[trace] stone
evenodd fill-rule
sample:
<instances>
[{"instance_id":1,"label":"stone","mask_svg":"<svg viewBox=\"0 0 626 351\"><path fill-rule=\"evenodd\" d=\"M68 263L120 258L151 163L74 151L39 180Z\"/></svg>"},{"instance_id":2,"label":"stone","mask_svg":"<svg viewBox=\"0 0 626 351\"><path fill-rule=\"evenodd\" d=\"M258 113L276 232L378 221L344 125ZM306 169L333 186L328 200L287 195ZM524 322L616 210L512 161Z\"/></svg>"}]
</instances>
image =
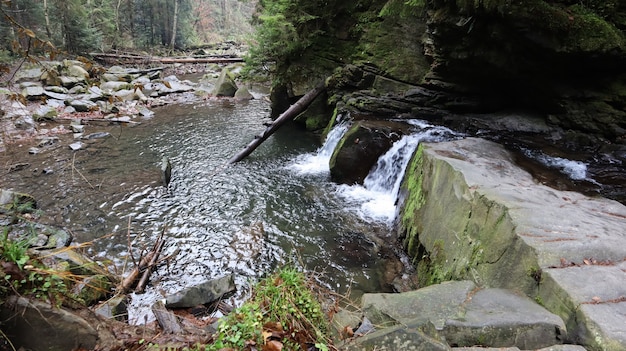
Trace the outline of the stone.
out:
<instances>
[{"instance_id":1,"label":"stone","mask_svg":"<svg viewBox=\"0 0 626 351\"><path fill-rule=\"evenodd\" d=\"M243 86L238 88L234 95L234 98L241 101L250 100L254 99L254 97L246 86Z\"/></svg>"},{"instance_id":2,"label":"stone","mask_svg":"<svg viewBox=\"0 0 626 351\"><path fill-rule=\"evenodd\" d=\"M564 322L558 317L525 296L516 295L509 291L501 289L483 289L468 297L468 301L463 306L461 315L452 317L446 321L442 333L449 344L457 346L469 346L480 345L492 347L517 347L524 350L541 348L561 343L567 337Z\"/></svg>"},{"instance_id":3,"label":"stone","mask_svg":"<svg viewBox=\"0 0 626 351\"><path fill-rule=\"evenodd\" d=\"M39 107L38 107L36 111L33 113L33 118L38 121L46 119L50 120L55 118L58 114L56 108L47 105L43 105Z\"/></svg>"},{"instance_id":4,"label":"stone","mask_svg":"<svg viewBox=\"0 0 626 351\"><path fill-rule=\"evenodd\" d=\"M89 100L85 100L79 99L78 100L74 100L70 102L70 106L74 108L76 112L89 112L98 108L97 104Z\"/></svg>"},{"instance_id":5,"label":"stone","mask_svg":"<svg viewBox=\"0 0 626 351\"><path fill-rule=\"evenodd\" d=\"M128 313L127 309L128 303L128 299L127 295L117 295L112 298L107 300L100 304L94 307L94 312L99 315L105 318L110 319L114 319L119 321L126 322L128 318Z\"/></svg>"},{"instance_id":6,"label":"stone","mask_svg":"<svg viewBox=\"0 0 626 351\"><path fill-rule=\"evenodd\" d=\"M166 307L171 308L185 308L213 302L236 290L234 283L234 275L229 275L217 279L209 280L203 283L188 288L166 297Z\"/></svg>"},{"instance_id":7,"label":"stone","mask_svg":"<svg viewBox=\"0 0 626 351\"><path fill-rule=\"evenodd\" d=\"M34 197L28 194L20 193L5 189L0 189L0 212L5 213L10 210L11 211L18 210L18 213L26 213L31 211L37 207L37 203Z\"/></svg>"},{"instance_id":8,"label":"stone","mask_svg":"<svg viewBox=\"0 0 626 351\"><path fill-rule=\"evenodd\" d=\"M76 65L70 65L68 68L68 74L72 77L82 78L87 79L89 78L89 74L83 67Z\"/></svg>"},{"instance_id":9,"label":"stone","mask_svg":"<svg viewBox=\"0 0 626 351\"><path fill-rule=\"evenodd\" d=\"M61 248L48 251L42 251L42 255L48 255L61 262L65 262L69 265L69 269L73 274L80 275L84 275L88 276L107 273L96 262L70 248L62 247Z\"/></svg>"},{"instance_id":10,"label":"stone","mask_svg":"<svg viewBox=\"0 0 626 351\"><path fill-rule=\"evenodd\" d=\"M26 87L21 91L21 95L25 98L29 100L35 100L40 98L45 94L45 90L40 86L28 86L30 87Z\"/></svg>"},{"instance_id":11,"label":"stone","mask_svg":"<svg viewBox=\"0 0 626 351\"><path fill-rule=\"evenodd\" d=\"M87 276L80 281L75 283L71 291L78 299L82 300L86 306L90 306L99 301L105 299L108 294L109 296L112 284L108 277L102 274L97 274L95 275Z\"/></svg>"},{"instance_id":12,"label":"stone","mask_svg":"<svg viewBox=\"0 0 626 351\"><path fill-rule=\"evenodd\" d=\"M449 318L460 314L462 305L476 286L472 281L451 281L400 294L383 293L369 294L364 294L362 298L362 307L364 315L375 325L386 326L401 324L407 324L412 321L417 322L431 322L437 329L442 329Z\"/></svg>"},{"instance_id":13,"label":"stone","mask_svg":"<svg viewBox=\"0 0 626 351\"><path fill-rule=\"evenodd\" d=\"M408 253L417 259L417 268L424 286L441 280L472 279L484 285L515 290L541 302L542 306L565 321L568 332L565 342L575 341L590 349L626 349L626 300L626 274L616 265L626 257L626 206L614 201L598 197L589 197L576 192L556 190L539 183L514 163L513 156L500 145L476 138L468 138L449 142L420 145L407 169L400 201L399 231Z\"/></svg>"},{"instance_id":14,"label":"stone","mask_svg":"<svg viewBox=\"0 0 626 351\"><path fill-rule=\"evenodd\" d=\"M329 165L332 180L339 183L352 184L362 184L365 178L369 173L372 168L377 162L380 156L390 149L393 143L398 140L407 126L402 124L388 121L358 121L351 126L341 139L332 154Z\"/></svg>"},{"instance_id":15,"label":"stone","mask_svg":"<svg viewBox=\"0 0 626 351\"><path fill-rule=\"evenodd\" d=\"M35 124L33 117L29 116L20 116L15 119L13 123L16 128L22 130L29 130L34 128Z\"/></svg>"},{"instance_id":16,"label":"stone","mask_svg":"<svg viewBox=\"0 0 626 351\"><path fill-rule=\"evenodd\" d=\"M219 97L233 97L238 88L230 72L225 68L224 68L221 73L216 83L215 82L215 87L213 91L213 95Z\"/></svg>"},{"instance_id":17,"label":"stone","mask_svg":"<svg viewBox=\"0 0 626 351\"><path fill-rule=\"evenodd\" d=\"M101 90L106 93L109 93L125 89L131 90L133 88L132 85L127 82L123 81L108 81L106 82L101 84L100 87Z\"/></svg>"},{"instance_id":18,"label":"stone","mask_svg":"<svg viewBox=\"0 0 626 351\"><path fill-rule=\"evenodd\" d=\"M21 69L17 71L15 75L14 80L16 83L38 81L42 75L43 71L41 68L37 67L36 68L28 69Z\"/></svg>"},{"instance_id":19,"label":"stone","mask_svg":"<svg viewBox=\"0 0 626 351\"><path fill-rule=\"evenodd\" d=\"M97 133L92 133L87 135L82 138L88 140L96 139L107 138L111 136L111 134L107 132L95 132Z\"/></svg>"},{"instance_id":20,"label":"stone","mask_svg":"<svg viewBox=\"0 0 626 351\"><path fill-rule=\"evenodd\" d=\"M47 101L65 101L70 99L70 98L69 94L61 93L45 90L45 94L47 97L48 98ZM57 106L56 104L55 107Z\"/></svg>"},{"instance_id":21,"label":"stone","mask_svg":"<svg viewBox=\"0 0 626 351\"><path fill-rule=\"evenodd\" d=\"M81 142L77 142L69 144L69 148L74 151L80 150L83 146L83 143Z\"/></svg>"},{"instance_id":22,"label":"stone","mask_svg":"<svg viewBox=\"0 0 626 351\"><path fill-rule=\"evenodd\" d=\"M374 350L381 351L394 351L399 350L414 351L447 351L451 349L432 324L427 323L412 323L404 325L397 325L393 327L382 329L358 338L352 339L340 346L340 350L353 351L361 350L364 351Z\"/></svg>"},{"instance_id":23,"label":"stone","mask_svg":"<svg viewBox=\"0 0 626 351\"><path fill-rule=\"evenodd\" d=\"M162 185L167 188L171 180L172 167L170 159L167 157L165 155L162 159L161 168L161 177Z\"/></svg>"},{"instance_id":24,"label":"stone","mask_svg":"<svg viewBox=\"0 0 626 351\"><path fill-rule=\"evenodd\" d=\"M82 78L70 76L60 76L59 78L62 86L66 88L71 88L76 86L85 82L85 78Z\"/></svg>"},{"instance_id":25,"label":"stone","mask_svg":"<svg viewBox=\"0 0 626 351\"><path fill-rule=\"evenodd\" d=\"M86 320L62 307L58 307L38 300L32 300L22 297L10 296L0 308L0 315L3 322L3 330L11 341L15 349L48 350L66 350L85 349L90 350L95 349L98 341L98 333Z\"/></svg>"}]
</instances>

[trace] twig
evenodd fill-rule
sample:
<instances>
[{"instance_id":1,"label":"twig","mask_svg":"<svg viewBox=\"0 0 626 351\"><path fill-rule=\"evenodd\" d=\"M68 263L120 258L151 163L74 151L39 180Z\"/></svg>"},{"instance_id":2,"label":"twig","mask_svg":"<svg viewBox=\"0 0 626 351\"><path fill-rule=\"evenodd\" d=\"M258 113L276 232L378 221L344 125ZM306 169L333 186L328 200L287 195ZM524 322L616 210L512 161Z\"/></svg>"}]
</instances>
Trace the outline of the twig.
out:
<instances>
[{"instance_id":1,"label":"twig","mask_svg":"<svg viewBox=\"0 0 626 351\"><path fill-rule=\"evenodd\" d=\"M72 178L73 176L73 170L77 170L76 171L90 187L94 190L96 190L96 189L87 179L75 166L75 158L76 154L74 153L72 160Z\"/></svg>"}]
</instances>

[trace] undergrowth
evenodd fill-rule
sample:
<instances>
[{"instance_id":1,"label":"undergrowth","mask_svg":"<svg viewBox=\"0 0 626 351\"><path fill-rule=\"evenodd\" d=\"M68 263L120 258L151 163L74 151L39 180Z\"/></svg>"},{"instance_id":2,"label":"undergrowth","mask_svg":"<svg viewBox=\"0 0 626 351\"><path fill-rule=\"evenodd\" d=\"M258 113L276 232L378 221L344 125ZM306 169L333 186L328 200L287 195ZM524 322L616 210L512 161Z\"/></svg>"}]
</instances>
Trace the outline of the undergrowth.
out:
<instances>
[{"instance_id":1,"label":"undergrowth","mask_svg":"<svg viewBox=\"0 0 626 351\"><path fill-rule=\"evenodd\" d=\"M281 270L259 282L253 290L253 295L247 302L224 318L220 324L213 344L206 346L203 350L210 351L226 349L247 350L316 350L325 351L334 349L328 333L329 329L328 322L318 299L314 294L315 280L294 268L282 268Z\"/></svg>"}]
</instances>

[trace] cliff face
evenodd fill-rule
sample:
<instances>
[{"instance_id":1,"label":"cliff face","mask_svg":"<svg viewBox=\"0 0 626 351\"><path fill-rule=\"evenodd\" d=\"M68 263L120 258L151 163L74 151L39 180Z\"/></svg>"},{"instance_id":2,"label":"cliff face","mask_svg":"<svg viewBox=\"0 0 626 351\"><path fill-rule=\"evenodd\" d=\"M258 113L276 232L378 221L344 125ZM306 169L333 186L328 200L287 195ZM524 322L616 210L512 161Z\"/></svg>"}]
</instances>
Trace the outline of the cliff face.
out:
<instances>
[{"instance_id":1,"label":"cliff face","mask_svg":"<svg viewBox=\"0 0 626 351\"><path fill-rule=\"evenodd\" d=\"M422 1L372 1L344 2L323 30L298 57L287 59L279 64L287 75L288 95L297 96L314 80L328 76L336 68L355 63L376 67L381 76L426 89L437 97L425 102L432 108L450 113L488 113L504 110L524 110L541 114L549 123L584 134L593 134L611 142L626 143L626 73L623 69L626 63L626 3L618 0L600 1L485 0L481 1L454 0ZM337 84L330 83L330 103L345 100L345 96L356 91L371 90L369 86ZM418 109L426 104L423 100L411 101ZM380 96L388 92L376 91L369 95ZM304 71L308 74L292 74Z\"/></svg>"}]
</instances>

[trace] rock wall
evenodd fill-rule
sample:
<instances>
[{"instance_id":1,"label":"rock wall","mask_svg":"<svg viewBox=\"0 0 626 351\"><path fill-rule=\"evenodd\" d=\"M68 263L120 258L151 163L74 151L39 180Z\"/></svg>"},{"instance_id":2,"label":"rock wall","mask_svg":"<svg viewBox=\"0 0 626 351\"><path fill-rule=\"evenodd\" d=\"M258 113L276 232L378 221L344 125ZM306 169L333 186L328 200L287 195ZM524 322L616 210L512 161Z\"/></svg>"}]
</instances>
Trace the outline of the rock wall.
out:
<instances>
[{"instance_id":1,"label":"rock wall","mask_svg":"<svg viewBox=\"0 0 626 351\"><path fill-rule=\"evenodd\" d=\"M592 350L625 350L626 300L626 274L623 270L626 257L626 207L616 202L602 198L590 198L575 192L559 191L537 183L530 174L515 165L510 154L497 144L480 139L469 138L445 143L420 145L411 162L403 184L399 231L404 244L416 263L422 284L426 285L448 280L471 279L480 286L504 288L523 292L563 319L567 326L570 342L582 344Z\"/></svg>"}]
</instances>

